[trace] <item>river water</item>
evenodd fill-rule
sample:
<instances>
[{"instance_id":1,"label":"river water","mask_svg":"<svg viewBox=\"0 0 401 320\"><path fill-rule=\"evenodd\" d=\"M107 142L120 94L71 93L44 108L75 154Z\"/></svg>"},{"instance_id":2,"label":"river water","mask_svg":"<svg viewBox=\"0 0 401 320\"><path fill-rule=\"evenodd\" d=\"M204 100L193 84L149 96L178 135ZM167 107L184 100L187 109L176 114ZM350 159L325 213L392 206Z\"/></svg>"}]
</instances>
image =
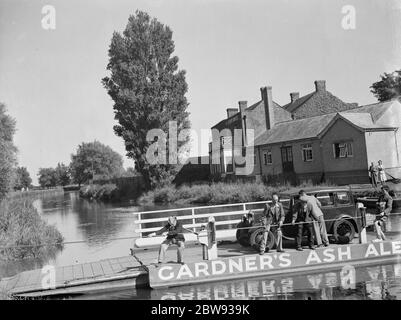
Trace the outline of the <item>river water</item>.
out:
<instances>
[{"instance_id":1,"label":"river water","mask_svg":"<svg viewBox=\"0 0 401 320\"><path fill-rule=\"evenodd\" d=\"M283 277L277 276L188 286L159 290L141 289L82 296L78 298L97 299L172 299L176 300L185 299L401 299L401 261L394 264L360 268L354 268L350 266L322 273L315 273ZM128 255L134 239L117 239L135 237L135 212L144 210L163 209L159 207L139 207L130 202L108 204L80 199L77 193L66 193L61 195L35 201L35 205L42 217L51 224L55 225L64 237L66 244L63 250L58 252L55 256L39 261L28 260L6 263L0 263L0 277L11 276L22 271L41 267L46 264L58 266L75 264ZM392 233L398 234L401 230L401 215L390 216L390 222L393 227ZM78 243L67 244L74 241Z\"/></svg>"}]
</instances>

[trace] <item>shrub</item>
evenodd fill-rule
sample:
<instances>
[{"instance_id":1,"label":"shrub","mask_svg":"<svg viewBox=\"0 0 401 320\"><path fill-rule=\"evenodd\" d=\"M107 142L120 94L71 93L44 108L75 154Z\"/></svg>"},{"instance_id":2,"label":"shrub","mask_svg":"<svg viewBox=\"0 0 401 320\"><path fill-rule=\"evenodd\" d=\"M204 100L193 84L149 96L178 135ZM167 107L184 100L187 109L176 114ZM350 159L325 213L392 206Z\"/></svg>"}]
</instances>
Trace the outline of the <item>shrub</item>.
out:
<instances>
[{"instance_id":1,"label":"shrub","mask_svg":"<svg viewBox=\"0 0 401 320\"><path fill-rule=\"evenodd\" d=\"M192 186L184 185L176 188L174 185L169 185L149 191L143 195L138 200L139 204L169 203L188 204L209 204L214 205L218 204L237 203L263 201L268 200L271 196L273 192L283 192L295 188L289 184L285 184L272 186L268 186L262 183L243 182L227 183L218 183L191 185ZM298 189L313 186L312 182L308 182L296 187ZM329 186L327 184L323 186Z\"/></svg>"},{"instance_id":2,"label":"shrub","mask_svg":"<svg viewBox=\"0 0 401 320\"><path fill-rule=\"evenodd\" d=\"M0 202L0 259L9 260L29 258L41 258L56 254L57 250L62 249L63 238L59 231L53 226L46 223L40 216L33 204L33 200L28 198L24 199L13 198L9 198Z\"/></svg>"},{"instance_id":3,"label":"shrub","mask_svg":"<svg viewBox=\"0 0 401 320\"><path fill-rule=\"evenodd\" d=\"M96 184L88 185L81 187L80 192L80 196L84 198L100 200L106 201L110 201L114 200L119 197L118 196L118 189L116 185L111 183L107 184L101 184L103 185Z\"/></svg>"}]
</instances>

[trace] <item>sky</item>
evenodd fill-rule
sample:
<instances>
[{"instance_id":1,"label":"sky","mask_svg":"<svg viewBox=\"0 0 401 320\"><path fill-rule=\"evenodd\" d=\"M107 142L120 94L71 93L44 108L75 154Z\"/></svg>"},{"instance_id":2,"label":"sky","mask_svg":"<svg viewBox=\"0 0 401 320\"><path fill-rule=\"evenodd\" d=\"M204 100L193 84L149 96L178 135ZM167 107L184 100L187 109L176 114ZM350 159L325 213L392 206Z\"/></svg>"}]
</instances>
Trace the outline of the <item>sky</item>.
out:
<instances>
[{"instance_id":1,"label":"sky","mask_svg":"<svg viewBox=\"0 0 401 320\"><path fill-rule=\"evenodd\" d=\"M0 0L0 101L7 105L8 113L17 120L16 144L19 150L19 165L27 167L35 184L38 169L42 167L55 167L59 161L68 164L79 143L97 140L108 145L124 156L124 167L133 166L133 160L125 157L124 142L113 133L114 120L113 103L100 81L107 74L108 50L113 31L124 31L129 15L138 10L145 11L172 29L180 69L185 69L187 74L189 110L192 127L200 135L200 129L207 129L225 117L227 108L238 107L238 100L247 100L249 105L260 100L260 86L273 86L273 99L282 106L290 101L289 92L298 91L302 96L314 90L314 80L326 80L327 89L346 102L357 102L361 105L376 102L368 87L385 72L401 69L401 2L397 0L296 0L91 0ZM46 5L53 5L56 13L56 26L54 30L45 30L42 26L42 7ZM351 4L355 9L355 29L344 29L341 24L344 17L342 7ZM192 154L207 154L207 141L194 141Z\"/></svg>"}]
</instances>

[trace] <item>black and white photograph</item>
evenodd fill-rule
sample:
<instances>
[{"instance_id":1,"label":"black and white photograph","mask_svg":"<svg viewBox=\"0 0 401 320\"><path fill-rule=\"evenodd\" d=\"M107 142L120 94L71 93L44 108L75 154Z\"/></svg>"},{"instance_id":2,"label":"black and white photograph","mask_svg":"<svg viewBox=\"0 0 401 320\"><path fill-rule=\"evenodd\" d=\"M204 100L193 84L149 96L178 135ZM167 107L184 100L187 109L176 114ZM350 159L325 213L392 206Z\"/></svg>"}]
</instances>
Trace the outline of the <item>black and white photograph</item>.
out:
<instances>
[{"instance_id":1,"label":"black and white photograph","mask_svg":"<svg viewBox=\"0 0 401 320\"><path fill-rule=\"evenodd\" d=\"M401 0L125 0L0 0L0 300L121 300L128 300L149 319L205 317L215 315L244 317L256 315L253 303L269 300L401 300Z\"/></svg>"}]
</instances>

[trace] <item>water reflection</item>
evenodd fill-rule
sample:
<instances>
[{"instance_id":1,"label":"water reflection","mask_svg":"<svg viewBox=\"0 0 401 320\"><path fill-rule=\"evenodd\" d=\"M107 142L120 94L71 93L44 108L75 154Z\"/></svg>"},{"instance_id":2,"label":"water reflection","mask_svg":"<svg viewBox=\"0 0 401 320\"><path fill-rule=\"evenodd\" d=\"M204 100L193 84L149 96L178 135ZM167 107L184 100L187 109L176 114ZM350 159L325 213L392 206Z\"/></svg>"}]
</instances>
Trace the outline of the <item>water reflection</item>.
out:
<instances>
[{"instance_id":1,"label":"water reflection","mask_svg":"<svg viewBox=\"0 0 401 320\"><path fill-rule=\"evenodd\" d=\"M352 266L345 266L341 269L328 272L292 276L249 279L211 284L188 286L151 291L151 298L165 300L179 300L192 299L209 300L232 299L277 299L281 300L296 299L322 299L326 300L339 299L399 299L401 295L401 264L360 268L356 269Z\"/></svg>"},{"instance_id":2,"label":"water reflection","mask_svg":"<svg viewBox=\"0 0 401 320\"><path fill-rule=\"evenodd\" d=\"M115 240L116 238L129 237L136 237L135 230L136 229L134 212L140 209L129 201L122 203L115 203L109 204L81 199L77 193L67 193L57 196L36 200L34 204L41 216L50 224L55 225L64 237L66 244L63 250L59 252L54 256L49 256L42 260L27 260L8 262L0 262L0 278L6 276L11 276L22 271L39 268L46 264L51 264L55 266L89 262L103 259L127 255L132 244L133 239ZM67 244L72 241L82 241L82 243Z\"/></svg>"}]
</instances>

